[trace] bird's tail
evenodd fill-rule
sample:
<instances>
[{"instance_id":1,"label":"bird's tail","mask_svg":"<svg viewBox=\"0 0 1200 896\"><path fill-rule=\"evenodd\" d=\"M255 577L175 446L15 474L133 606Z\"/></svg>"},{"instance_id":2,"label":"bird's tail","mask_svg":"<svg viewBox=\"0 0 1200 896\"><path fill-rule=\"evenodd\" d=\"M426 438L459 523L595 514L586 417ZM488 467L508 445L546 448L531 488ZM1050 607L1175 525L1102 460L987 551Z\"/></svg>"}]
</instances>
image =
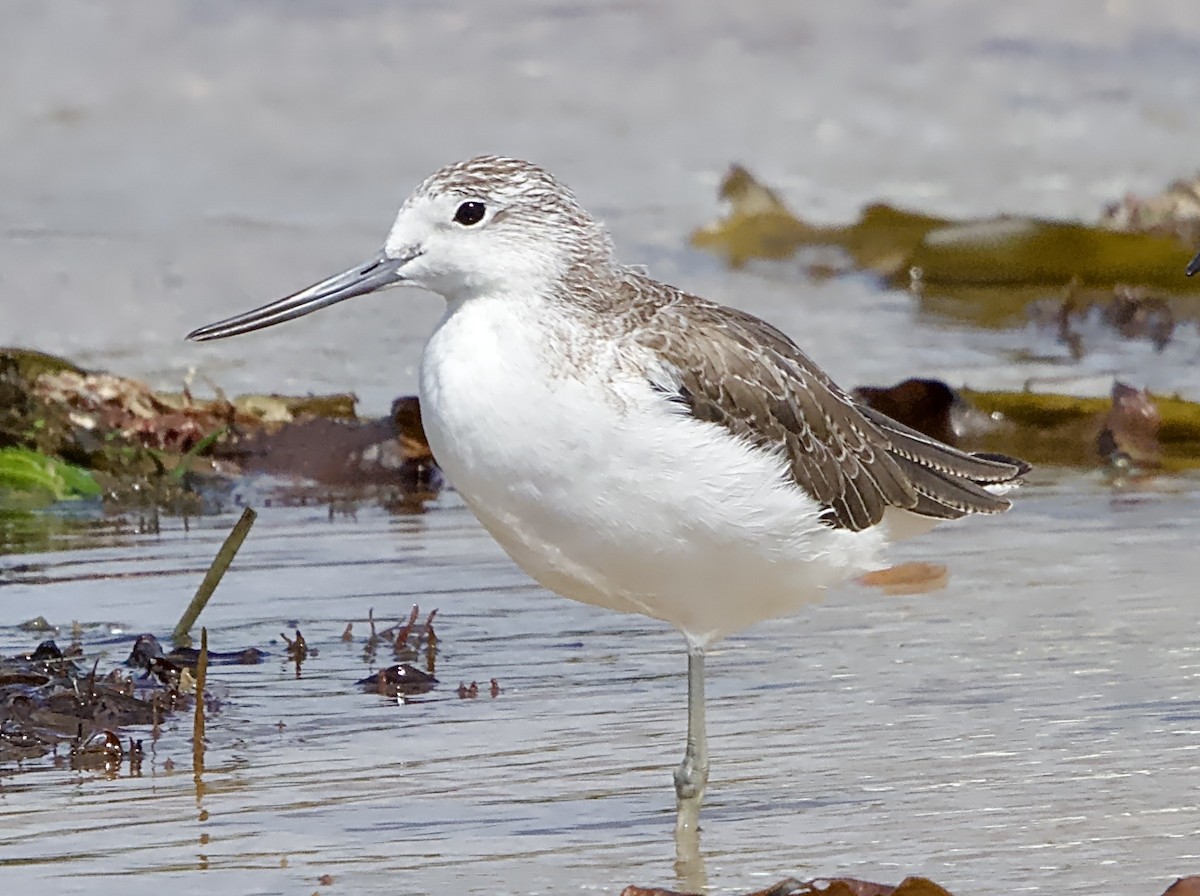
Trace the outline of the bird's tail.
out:
<instances>
[{"instance_id":1,"label":"bird's tail","mask_svg":"<svg viewBox=\"0 0 1200 896\"><path fill-rule=\"evenodd\" d=\"M1000 513L1010 508L1011 502L1000 494L1014 487L1031 468L1024 461L997 454L964 452L936 440L869 408L862 408L863 413L890 441L889 453L909 480L917 494L917 503L908 510L919 515L940 519L955 519L972 513Z\"/></svg>"}]
</instances>

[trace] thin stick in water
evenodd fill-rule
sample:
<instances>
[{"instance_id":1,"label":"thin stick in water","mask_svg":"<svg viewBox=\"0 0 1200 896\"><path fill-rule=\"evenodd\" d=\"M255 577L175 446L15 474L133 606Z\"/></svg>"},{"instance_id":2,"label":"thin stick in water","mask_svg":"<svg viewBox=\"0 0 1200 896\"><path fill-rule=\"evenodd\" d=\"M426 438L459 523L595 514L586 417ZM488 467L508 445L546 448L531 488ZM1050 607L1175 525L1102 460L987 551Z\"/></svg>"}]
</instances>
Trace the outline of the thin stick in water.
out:
<instances>
[{"instance_id":1,"label":"thin stick in water","mask_svg":"<svg viewBox=\"0 0 1200 896\"><path fill-rule=\"evenodd\" d=\"M204 697L208 660L207 630L202 626L201 633L201 644L197 661L195 681L195 702L193 732L193 768L195 781L199 784L204 770L205 706Z\"/></svg>"},{"instance_id":2,"label":"thin stick in water","mask_svg":"<svg viewBox=\"0 0 1200 896\"><path fill-rule=\"evenodd\" d=\"M197 591L172 633L172 640L177 646L190 644L190 630L206 605L241 546L256 517L255 511L248 506L232 529L215 557Z\"/></svg>"}]
</instances>

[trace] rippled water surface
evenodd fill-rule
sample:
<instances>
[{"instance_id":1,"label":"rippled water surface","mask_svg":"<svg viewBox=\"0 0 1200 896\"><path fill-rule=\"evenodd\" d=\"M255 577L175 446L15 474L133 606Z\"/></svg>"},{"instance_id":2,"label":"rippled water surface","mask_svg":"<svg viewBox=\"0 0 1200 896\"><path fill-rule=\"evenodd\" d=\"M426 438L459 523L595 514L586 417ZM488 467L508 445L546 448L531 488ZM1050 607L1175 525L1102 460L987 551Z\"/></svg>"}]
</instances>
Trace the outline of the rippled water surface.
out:
<instances>
[{"instance_id":1,"label":"rippled water surface","mask_svg":"<svg viewBox=\"0 0 1200 896\"><path fill-rule=\"evenodd\" d=\"M1200 136L1200 24L1190 0L1034 3L934 2L593 4L571 3L41 3L16 1L0 11L0 342L20 342L175 388L193 370L196 390L356 390L372 413L412 387L419 348L441 308L433 297L395 291L251 337L198 347L180 342L191 327L276 297L372 253L402 196L433 167L482 150L524 155L558 172L611 227L622 256L686 287L771 317L847 385L930 373L982 388L1036 380L1104 394L1114 377L1194 396L1200 340L1187 325L1161 355L1145 344L1100 340L1078 366L1050 338L1026 329L984 333L919 313L911 298L857 276L810 284L790 265L729 272L685 245L688 231L716 214L715 187L729 160L747 162L807 216L838 222L876 198L955 216L1019 212L1090 218L1126 190L1151 191L1195 168ZM672 769L682 754L685 698L682 639L656 623L562 601L529 584L448 492L421 514L267 506L249 490L262 515L204 618L214 647L268 646L267 663L210 671L218 698L201 786L192 778L189 722L166 728L137 778L70 771L45 762L0 771L0 884L10 892L481 893L619 892L624 884L698 885L674 878ZM922 872L958 893L1158 893L1177 875L1200 870L1200 665L1195 598L1200 481L1174 477L1116 489L1099 476L1040 470L1010 516L947 526L895 555L949 564L949 587L932 594L893 598L850 585L798 617L761 626L721 644L709 663L711 779L704 819L705 874L712 892L747 891L779 877L845 874L888 881ZM15 627L37 613L64 627L77 619L125 632L170 631L234 517L232 512L139 535L137 520L0 527L0 654L29 649L38 638ZM358 644L339 640L347 621L403 617L413 603L438 611L440 689L400 706L354 687L370 669ZM318 651L297 678L278 637L298 626ZM501 695L459 700L456 684L494 678ZM106 662L123 660L128 644L105 635Z\"/></svg>"},{"instance_id":2,"label":"rippled water surface","mask_svg":"<svg viewBox=\"0 0 1200 896\"><path fill-rule=\"evenodd\" d=\"M673 804L670 773L682 750L685 696L682 641L659 624L550 597L517 573L452 495L421 516L392 516L374 508L330 519L324 511L266 508L205 618L214 648L269 644L272 655L262 666L212 668L209 681L223 708L211 718L203 791L192 781L189 718L162 734L138 779L68 771L43 764L0 778L0 874L13 884L91 893L96 872L128 874L121 891L297 892L331 873L343 892L614 892L630 881L671 883ZM708 879L715 890L732 892L773 876L840 873L890 880L919 870L958 892L991 892L999 881L1037 892L1086 892L1101 882L1134 891L1200 863L1200 807L1197 803L1200 658L1190 597L1199 568L1191 523L1200 509L1198 483L1114 494L1094 479L1072 476L1032 487L1004 526L992 520L950 527L901 554L950 564L950 586L934 594L895 598L849 586L798 618L765 625L725 642L710 660L710 739L714 765L702 836ZM115 536L105 545L5 560L1 596L7 617L30 613L163 631L170 629L232 517L146 536ZM419 702L399 706L352 684L367 672L361 640L366 612L401 617L413 602L438 610L440 688ZM297 678L276 635L297 625L319 652ZM500 696L458 699L458 681L500 682ZM12 653L32 636L0 629L0 650ZM361 637L352 645L339 640L350 619Z\"/></svg>"}]
</instances>

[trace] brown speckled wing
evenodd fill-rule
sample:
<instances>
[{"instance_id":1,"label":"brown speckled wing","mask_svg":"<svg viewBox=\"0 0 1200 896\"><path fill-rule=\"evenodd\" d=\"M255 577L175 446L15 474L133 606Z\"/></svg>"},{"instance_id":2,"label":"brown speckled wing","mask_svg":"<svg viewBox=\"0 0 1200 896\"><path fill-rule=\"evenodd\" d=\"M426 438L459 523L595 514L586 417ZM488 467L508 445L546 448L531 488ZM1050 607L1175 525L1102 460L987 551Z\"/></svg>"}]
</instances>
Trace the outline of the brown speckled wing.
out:
<instances>
[{"instance_id":1,"label":"brown speckled wing","mask_svg":"<svg viewBox=\"0 0 1200 896\"><path fill-rule=\"evenodd\" d=\"M653 319L637 329L636 341L657 354L678 381L678 390L669 397L685 405L696 418L721 426L761 449L780 452L788 458L796 484L826 508L822 518L830 525L857 531L878 523L889 506L936 518L954 518L976 512L991 513L1007 509L1010 502L987 491L983 485L1014 480L1028 469L1023 463L1005 458L969 454L939 443L855 402L843 392L778 329L742 312L683 295L659 305Z\"/></svg>"}]
</instances>

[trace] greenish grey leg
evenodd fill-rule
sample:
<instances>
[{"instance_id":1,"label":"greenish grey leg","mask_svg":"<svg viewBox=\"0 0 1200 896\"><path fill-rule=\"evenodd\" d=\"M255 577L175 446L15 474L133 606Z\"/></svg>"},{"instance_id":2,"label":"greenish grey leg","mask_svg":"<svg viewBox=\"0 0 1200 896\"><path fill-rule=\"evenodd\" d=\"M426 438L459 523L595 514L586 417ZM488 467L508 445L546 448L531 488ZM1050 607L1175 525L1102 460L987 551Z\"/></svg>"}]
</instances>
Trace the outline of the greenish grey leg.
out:
<instances>
[{"instance_id":1,"label":"greenish grey leg","mask_svg":"<svg viewBox=\"0 0 1200 896\"><path fill-rule=\"evenodd\" d=\"M684 758L674 775L677 798L677 836L699 830L699 815L708 777L708 756L705 729L704 666L704 648L688 646L688 718L687 745Z\"/></svg>"}]
</instances>

